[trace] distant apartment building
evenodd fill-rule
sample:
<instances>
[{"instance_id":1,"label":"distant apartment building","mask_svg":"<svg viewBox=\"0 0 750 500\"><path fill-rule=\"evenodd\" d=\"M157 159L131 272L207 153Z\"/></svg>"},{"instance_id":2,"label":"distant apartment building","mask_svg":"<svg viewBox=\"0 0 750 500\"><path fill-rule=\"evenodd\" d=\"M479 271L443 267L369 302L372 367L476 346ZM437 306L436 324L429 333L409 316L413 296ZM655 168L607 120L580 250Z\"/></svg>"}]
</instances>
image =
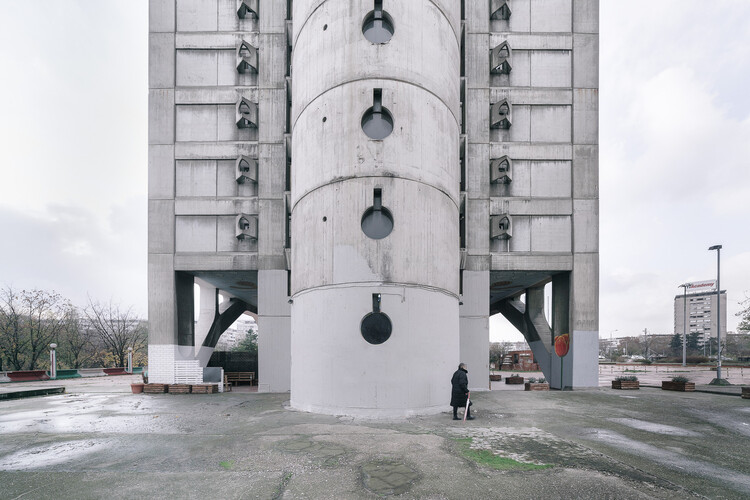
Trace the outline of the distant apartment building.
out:
<instances>
[{"instance_id":1,"label":"distant apartment building","mask_svg":"<svg viewBox=\"0 0 750 500\"><path fill-rule=\"evenodd\" d=\"M675 295L674 304L674 333L683 334L685 322L685 315L687 315L687 334L696 332L700 333L702 342L708 342L709 338L717 336L717 300L715 291L687 294L687 311L685 311L685 295ZM726 291L721 291L721 335L726 336L727 316Z\"/></svg>"}]
</instances>

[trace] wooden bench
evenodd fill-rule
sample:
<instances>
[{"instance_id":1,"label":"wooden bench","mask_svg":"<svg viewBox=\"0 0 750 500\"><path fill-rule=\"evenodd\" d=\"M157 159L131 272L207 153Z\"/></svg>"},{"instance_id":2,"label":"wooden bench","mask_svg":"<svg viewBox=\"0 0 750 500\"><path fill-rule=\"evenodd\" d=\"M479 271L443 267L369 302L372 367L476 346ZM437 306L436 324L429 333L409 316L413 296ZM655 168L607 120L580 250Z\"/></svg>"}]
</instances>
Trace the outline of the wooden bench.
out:
<instances>
[{"instance_id":1,"label":"wooden bench","mask_svg":"<svg viewBox=\"0 0 750 500\"><path fill-rule=\"evenodd\" d=\"M255 372L227 372L226 374L227 382L232 383L236 385L241 382L248 382L252 385L254 385L255 376Z\"/></svg>"}]
</instances>

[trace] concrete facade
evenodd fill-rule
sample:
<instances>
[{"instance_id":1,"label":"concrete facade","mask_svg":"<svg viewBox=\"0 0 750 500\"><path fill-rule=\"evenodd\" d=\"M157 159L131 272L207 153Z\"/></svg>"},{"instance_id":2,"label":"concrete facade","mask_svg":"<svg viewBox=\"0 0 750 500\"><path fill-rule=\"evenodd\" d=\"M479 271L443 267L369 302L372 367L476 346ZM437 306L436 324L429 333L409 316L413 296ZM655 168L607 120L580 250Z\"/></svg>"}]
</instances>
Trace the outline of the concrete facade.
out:
<instances>
[{"instance_id":1,"label":"concrete facade","mask_svg":"<svg viewBox=\"0 0 750 500\"><path fill-rule=\"evenodd\" d=\"M472 390L488 388L489 315L501 312L524 333L553 388L596 386L598 345L598 0L409 0L150 0L149 125L149 368L153 381L172 382L179 365L206 363L221 333L245 310L258 314L260 391L291 392L292 407L318 412L399 415L440 411L447 405L449 376L461 360L469 365ZM554 337L571 334L571 351L563 362L551 353ZM544 286L552 283L552 318L543 317ZM198 321L193 323L196 284L201 288Z\"/></svg>"}]
</instances>

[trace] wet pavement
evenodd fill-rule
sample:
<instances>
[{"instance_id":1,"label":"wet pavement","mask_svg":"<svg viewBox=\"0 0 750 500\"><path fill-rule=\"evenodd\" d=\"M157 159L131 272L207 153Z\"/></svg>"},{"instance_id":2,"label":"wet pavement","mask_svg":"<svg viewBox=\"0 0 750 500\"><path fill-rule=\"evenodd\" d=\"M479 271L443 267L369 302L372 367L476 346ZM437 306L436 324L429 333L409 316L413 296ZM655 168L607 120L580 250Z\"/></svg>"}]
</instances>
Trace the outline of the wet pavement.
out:
<instances>
[{"instance_id":1,"label":"wet pavement","mask_svg":"<svg viewBox=\"0 0 750 500\"><path fill-rule=\"evenodd\" d=\"M471 393L477 419L466 423L452 421L449 406L443 414L402 420L377 420L309 414L288 409L288 394L237 393L202 395L130 395L129 384L136 376L65 380L67 394L0 402L0 498L301 498L322 499L385 498L468 499L521 498L749 498L750 486L750 400L707 393L677 393L648 387L635 391L616 391L606 387L578 391L523 392L516 386L492 385L495 390ZM55 381L32 384L51 386Z\"/></svg>"}]
</instances>

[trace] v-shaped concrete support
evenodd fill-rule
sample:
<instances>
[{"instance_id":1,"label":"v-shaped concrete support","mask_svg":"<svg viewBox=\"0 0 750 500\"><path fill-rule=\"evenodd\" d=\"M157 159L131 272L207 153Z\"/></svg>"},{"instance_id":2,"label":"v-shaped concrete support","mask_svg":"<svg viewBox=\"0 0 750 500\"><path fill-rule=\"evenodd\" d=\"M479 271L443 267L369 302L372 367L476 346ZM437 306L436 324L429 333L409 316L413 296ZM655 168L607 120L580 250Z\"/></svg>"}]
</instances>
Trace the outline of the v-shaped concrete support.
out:
<instances>
[{"instance_id":1,"label":"v-shaped concrete support","mask_svg":"<svg viewBox=\"0 0 750 500\"><path fill-rule=\"evenodd\" d=\"M210 357L221 335L228 328L246 311L257 312L254 307L241 300L236 298L232 298L220 305L218 289L216 290L215 297L215 308L214 319L203 343L197 351L196 357L200 360L202 366L207 366Z\"/></svg>"},{"instance_id":2,"label":"v-shaped concrete support","mask_svg":"<svg viewBox=\"0 0 750 500\"><path fill-rule=\"evenodd\" d=\"M503 300L495 304L491 313L500 312L524 335L533 353L535 358L546 378L550 379L551 356L552 330L543 313L544 297L544 286L539 286L526 289L526 304L516 298Z\"/></svg>"}]
</instances>

